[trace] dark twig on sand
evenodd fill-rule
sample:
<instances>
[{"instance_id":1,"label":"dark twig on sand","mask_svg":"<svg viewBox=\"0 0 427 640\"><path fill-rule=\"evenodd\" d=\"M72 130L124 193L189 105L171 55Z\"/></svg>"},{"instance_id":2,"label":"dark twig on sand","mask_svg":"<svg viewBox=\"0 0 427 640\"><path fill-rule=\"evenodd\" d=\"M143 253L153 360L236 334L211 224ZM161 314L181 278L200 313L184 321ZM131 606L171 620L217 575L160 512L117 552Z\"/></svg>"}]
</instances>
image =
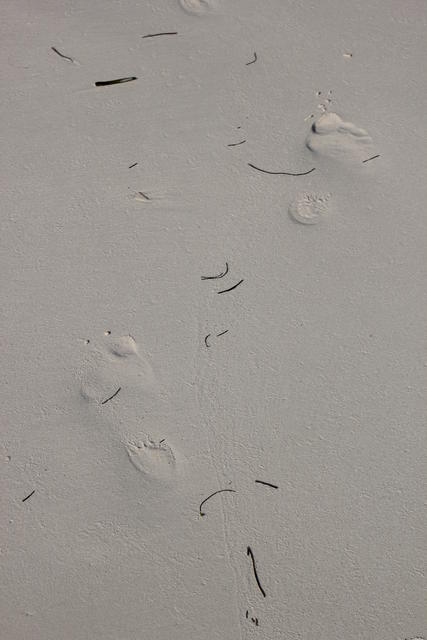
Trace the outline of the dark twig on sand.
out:
<instances>
[{"instance_id":1,"label":"dark twig on sand","mask_svg":"<svg viewBox=\"0 0 427 640\"><path fill-rule=\"evenodd\" d=\"M246 63L246 66L248 66L256 62L257 60L257 54L258 53L254 52L254 59Z\"/></svg>"},{"instance_id":2,"label":"dark twig on sand","mask_svg":"<svg viewBox=\"0 0 427 640\"><path fill-rule=\"evenodd\" d=\"M279 175L300 176L307 175L309 174L315 170L315 168L313 168L305 172L294 173L279 171L270 171L262 169L256 166L251 163L248 163L248 167L249 166L256 170L267 174L275 175Z\"/></svg>"},{"instance_id":3,"label":"dark twig on sand","mask_svg":"<svg viewBox=\"0 0 427 640\"><path fill-rule=\"evenodd\" d=\"M101 81L95 82L95 86L99 87L118 84L125 83L136 80L138 78L136 77L124 77L126 78L122 78L106 81Z\"/></svg>"},{"instance_id":4,"label":"dark twig on sand","mask_svg":"<svg viewBox=\"0 0 427 640\"><path fill-rule=\"evenodd\" d=\"M235 490L231 489L222 489L224 490L220 490L216 491L210 495L202 501L199 507L199 510L200 516L204 516L207 515L203 512L202 511L202 507L209 499L218 494L224 492L236 492Z\"/></svg>"},{"instance_id":5,"label":"dark twig on sand","mask_svg":"<svg viewBox=\"0 0 427 640\"><path fill-rule=\"evenodd\" d=\"M244 282L244 279L241 279L241 280L231 287L227 289L216 292L219 294L225 293L233 290L239 286L240 284Z\"/></svg>"},{"instance_id":6,"label":"dark twig on sand","mask_svg":"<svg viewBox=\"0 0 427 640\"><path fill-rule=\"evenodd\" d=\"M67 60L72 63L74 63L74 59L61 53L58 49L52 46L51 49L58 55L62 58Z\"/></svg>"},{"instance_id":7,"label":"dark twig on sand","mask_svg":"<svg viewBox=\"0 0 427 640\"><path fill-rule=\"evenodd\" d=\"M102 406L111 400L120 392L121 388L120 386L115 392L114 394L113 394L108 398L101 402Z\"/></svg>"}]
</instances>

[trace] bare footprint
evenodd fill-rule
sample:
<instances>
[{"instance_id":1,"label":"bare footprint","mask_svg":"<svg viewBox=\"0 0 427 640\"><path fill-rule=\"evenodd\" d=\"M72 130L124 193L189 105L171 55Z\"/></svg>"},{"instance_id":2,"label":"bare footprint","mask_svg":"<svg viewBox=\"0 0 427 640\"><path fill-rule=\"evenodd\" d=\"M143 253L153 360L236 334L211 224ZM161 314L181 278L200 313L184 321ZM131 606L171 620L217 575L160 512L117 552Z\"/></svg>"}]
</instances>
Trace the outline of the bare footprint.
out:
<instances>
[{"instance_id":1,"label":"bare footprint","mask_svg":"<svg viewBox=\"0 0 427 640\"><path fill-rule=\"evenodd\" d=\"M330 197L330 193L322 194L314 194L305 192L299 194L289 206L289 213L292 219L302 224L309 225L318 224L327 213L327 204Z\"/></svg>"},{"instance_id":2,"label":"bare footprint","mask_svg":"<svg viewBox=\"0 0 427 640\"><path fill-rule=\"evenodd\" d=\"M142 388L147 398L153 395L158 395L158 383L152 367L148 357L140 354L137 344L132 336L127 335L108 341L106 346L99 348L92 348L87 356L86 360L78 374L81 382L81 394L85 399L102 404L119 389L123 390L135 388ZM117 402L121 400L119 394L111 402Z\"/></svg>"},{"instance_id":3,"label":"bare footprint","mask_svg":"<svg viewBox=\"0 0 427 640\"><path fill-rule=\"evenodd\" d=\"M112 340L109 346L109 350L112 354L121 358L128 358L134 356L138 357L138 352L137 345L135 340L131 335L127 335Z\"/></svg>"},{"instance_id":4,"label":"bare footprint","mask_svg":"<svg viewBox=\"0 0 427 640\"><path fill-rule=\"evenodd\" d=\"M194 15L203 15L209 13L217 8L217 0L178 0L181 7L186 13Z\"/></svg>"},{"instance_id":5,"label":"bare footprint","mask_svg":"<svg viewBox=\"0 0 427 640\"><path fill-rule=\"evenodd\" d=\"M151 437L147 435L139 439L138 438L123 442L129 458L135 468L145 476L159 480L169 480L175 475L177 462L176 457L171 447L163 440L157 442L150 438Z\"/></svg>"},{"instance_id":6,"label":"bare footprint","mask_svg":"<svg viewBox=\"0 0 427 640\"><path fill-rule=\"evenodd\" d=\"M372 150L372 139L365 130L357 127L350 122L343 121L340 116L335 113L329 112L325 112L313 123L306 140L306 146L313 152L328 157L345 160L363 160Z\"/></svg>"}]
</instances>

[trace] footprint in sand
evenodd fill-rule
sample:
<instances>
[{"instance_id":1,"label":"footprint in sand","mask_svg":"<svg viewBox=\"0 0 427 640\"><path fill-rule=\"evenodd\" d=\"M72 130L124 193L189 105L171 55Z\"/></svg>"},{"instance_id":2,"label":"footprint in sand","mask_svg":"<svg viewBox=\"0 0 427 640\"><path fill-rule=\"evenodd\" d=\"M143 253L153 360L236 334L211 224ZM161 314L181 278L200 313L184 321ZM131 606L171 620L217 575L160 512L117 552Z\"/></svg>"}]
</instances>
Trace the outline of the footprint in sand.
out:
<instances>
[{"instance_id":1,"label":"footprint in sand","mask_svg":"<svg viewBox=\"0 0 427 640\"><path fill-rule=\"evenodd\" d=\"M361 161L369 155L372 151L372 139L365 130L357 127L350 122L345 122L338 114L331 112L327 112L323 114L312 124L311 129L306 139L306 146L313 152L320 155L331 158L354 161Z\"/></svg>"},{"instance_id":2,"label":"footprint in sand","mask_svg":"<svg viewBox=\"0 0 427 640\"><path fill-rule=\"evenodd\" d=\"M329 193L323 194L314 194L305 192L299 194L289 206L289 214L292 219L302 224L309 225L318 224L327 213L327 205L328 201L331 197Z\"/></svg>"},{"instance_id":3,"label":"footprint in sand","mask_svg":"<svg viewBox=\"0 0 427 640\"><path fill-rule=\"evenodd\" d=\"M136 469L148 478L153 478L159 480L170 480L174 475L176 470L177 460L172 448L163 440L156 442L150 436L146 435L141 438L136 438L123 442L130 461Z\"/></svg>"},{"instance_id":4,"label":"footprint in sand","mask_svg":"<svg viewBox=\"0 0 427 640\"><path fill-rule=\"evenodd\" d=\"M189 14L196 15L203 15L211 12L217 8L217 0L179 0L179 4L184 11Z\"/></svg>"},{"instance_id":5,"label":"footprint in sand","mask_svg":"<svg viewBox=\"0 0 427 640\"><path fill-rule=\"evenodd\" d=\"M143 389L146 398L158 395L158 385L154 372L147 355L141 354L137 344L133 337L128 335L115 338L111 338L100 348L92 347L79 374L81 385L81 394L87 400L102 404L120 388L122 393L137 388L138 390ZM112 398L111 402L118 402L120 395L116 397Z\"/></svg>"},{"instance_id":6,"label":"footprint in sand","mask_svg":"<svg viewBox=\"0 0 427 640\"><path fill-rule=\"evenodd\" d=\"M116 339L113 339L109 345L109 350L112 354L121 358L128 358L134 356L138 357L138 351L136 342L132 336L128 335L127 336L123 336Z\"/></svg>"}]
</instances>

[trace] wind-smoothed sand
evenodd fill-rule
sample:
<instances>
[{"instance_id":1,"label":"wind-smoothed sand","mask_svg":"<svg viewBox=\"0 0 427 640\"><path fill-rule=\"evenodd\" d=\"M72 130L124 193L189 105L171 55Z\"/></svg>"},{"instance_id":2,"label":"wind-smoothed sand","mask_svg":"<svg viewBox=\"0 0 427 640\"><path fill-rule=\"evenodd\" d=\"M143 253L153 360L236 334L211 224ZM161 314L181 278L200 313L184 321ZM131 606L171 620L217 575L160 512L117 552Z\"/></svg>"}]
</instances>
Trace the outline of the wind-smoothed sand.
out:
<instances>
[{"instance_id":1,"label":"wind-smoothed sand","mask_svg":"<svg viewBox=\"0 0 427 640\"><path fill-rule=\"evenodd\" d=\"M425 576L425 352L426 274L425 85L427 8L423 2L310 2L235 0L82 1L7 0L2 3L2 253L1 554L0 638L6 640L426 640Z\"/></svg>"}]
</instances>

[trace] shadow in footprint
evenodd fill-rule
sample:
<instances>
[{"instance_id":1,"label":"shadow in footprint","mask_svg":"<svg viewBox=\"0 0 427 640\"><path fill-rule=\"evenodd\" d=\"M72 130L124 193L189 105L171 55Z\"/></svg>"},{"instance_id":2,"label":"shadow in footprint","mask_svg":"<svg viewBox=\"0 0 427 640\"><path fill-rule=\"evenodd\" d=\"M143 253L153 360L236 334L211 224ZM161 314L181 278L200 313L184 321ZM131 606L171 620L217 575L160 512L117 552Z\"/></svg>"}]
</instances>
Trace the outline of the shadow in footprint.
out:
<instances>
[{"instance_id":1,"label":"shadow in footprint","mask_svg":"<svg viewBox=\"0 0 427 640\"><path fill-rule=\"evenodd\" d=\"M346 122L338 115L332 112L328 112L323 114L313 123L310 131L306 139L306 145L310 151L325 157L346 161L361 161L367 157L372 151L372 139L366 131L357 127L350 122Z\"/></svg>"}]
</instances>

